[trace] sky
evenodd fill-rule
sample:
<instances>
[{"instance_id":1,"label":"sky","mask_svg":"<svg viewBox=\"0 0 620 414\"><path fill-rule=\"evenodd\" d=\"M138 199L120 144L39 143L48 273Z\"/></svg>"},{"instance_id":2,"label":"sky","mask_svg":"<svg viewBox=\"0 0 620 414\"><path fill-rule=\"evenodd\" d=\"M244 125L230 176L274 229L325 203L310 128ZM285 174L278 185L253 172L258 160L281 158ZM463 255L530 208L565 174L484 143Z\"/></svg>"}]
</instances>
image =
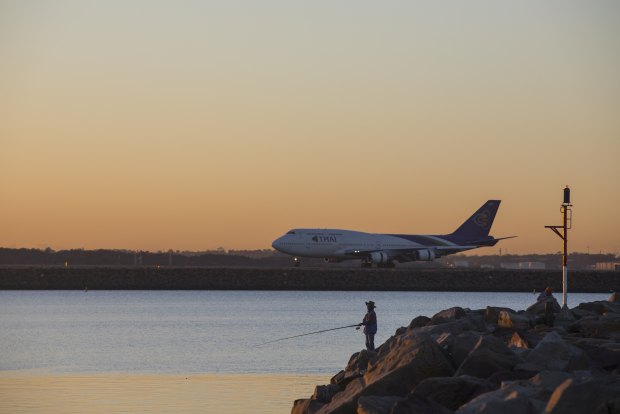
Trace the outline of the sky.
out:
<instances>
[{"instance_id":1,"label":"sky","mask_svg":"<svg viewBox=\"0 0 620 414\"><path fill-rule=\"evenodd\" d=\"M0 0L0 247L105 248L157 250L262 249L290 228L309 227L354 229L368 232L442 234L452 232L487 199L503 200L491 232L492 236L519 236L474 253L553 253L561 250L561 240L544 225L561 225L562 188L572 188L573 226L569 234L570 251L620 252L620 2L614 1L293 1L67 1Z\"/></svg>"}]
</instances>

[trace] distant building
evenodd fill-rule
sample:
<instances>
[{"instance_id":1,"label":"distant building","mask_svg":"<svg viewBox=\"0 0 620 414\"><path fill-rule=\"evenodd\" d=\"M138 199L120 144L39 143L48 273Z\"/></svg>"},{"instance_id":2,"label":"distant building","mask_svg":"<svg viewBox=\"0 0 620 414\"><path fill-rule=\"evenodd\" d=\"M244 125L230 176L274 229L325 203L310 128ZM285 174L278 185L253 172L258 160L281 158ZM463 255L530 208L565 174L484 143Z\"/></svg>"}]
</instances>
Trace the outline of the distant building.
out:
<instances>
[{"instance_id":1,"label":"distant building","mask_svg":"<svg viewBox=\"0 0 620 414\"><path fill-rule=\"evenodd\" d=\"M504 262L499 264L501 269L505 269L514 270L519 269L519 263L513 262Z\"/></svg>"},{"instance_id":2,"label":"distant building","mask_svg":"<svg viewBox=\"0 0 620 414\"><path fill-rule=\"evenodd\" d=\"M545 263L541 262L528 261L526 262L519 262L519 267L520 269L524 269L541 270L546 268Z\"/></svg>"},{"instance_id":3,"label":"distant building","mask_svg":"<svg viewBox=\"0 0 620 414\"><path fill-rule=\"evenodd\" d=\"M479 267L482 269L494 269L495 267L494 265L488 264L483 264Z\"/></svg>"},{"instance_id":4,"label":"distant building","mask_svg":"<svg viewBox=\"0 0 620 414\"><path fill-rule=\"evenodd\" d=\"M522 262L505 262L500 264L500 268L504 269L515 270L541 270L546 268L545 263L541 262L527 261Z\"/></svg>"},{"instance_id":5,"label":"distant building","mask_svg":"<svg viewBox=\"0 0 620 414\"><path fill-rule=\"evenodd\" d=\"M620 263L616 262L597 262L594 267L596 269L594 270L613 271L620 271Z\"/></svg>"},{"instance_id":6,"label":"distant building","mask_svg":"<svg viewBox=\"0 0 620 414\"><path fill-rule=\"evenodd\" d=\"M470 265L469 266L469 261L465 260L458 260L454 261L454 267L468 268Z\"/></svg>"}]
</instances>

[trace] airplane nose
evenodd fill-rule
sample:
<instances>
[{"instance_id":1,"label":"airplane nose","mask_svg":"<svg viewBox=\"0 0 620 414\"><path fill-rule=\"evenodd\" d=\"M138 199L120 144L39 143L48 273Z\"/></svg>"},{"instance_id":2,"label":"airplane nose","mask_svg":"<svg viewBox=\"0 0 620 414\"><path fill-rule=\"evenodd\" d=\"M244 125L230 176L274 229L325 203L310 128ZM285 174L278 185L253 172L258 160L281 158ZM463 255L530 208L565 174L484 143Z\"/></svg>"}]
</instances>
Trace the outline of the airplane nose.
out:
<instances>
[{"instance_id":1,"label":"airplane nose","mask_svg":"<svg viewBox=\"0 0 620 414\"><path fill-rule=\"evenodd\" d=\"M280 250L281 244L282 244L281 239L280 237L272 242L272 247L277 250Z\"/></svg>"}]
</instances>

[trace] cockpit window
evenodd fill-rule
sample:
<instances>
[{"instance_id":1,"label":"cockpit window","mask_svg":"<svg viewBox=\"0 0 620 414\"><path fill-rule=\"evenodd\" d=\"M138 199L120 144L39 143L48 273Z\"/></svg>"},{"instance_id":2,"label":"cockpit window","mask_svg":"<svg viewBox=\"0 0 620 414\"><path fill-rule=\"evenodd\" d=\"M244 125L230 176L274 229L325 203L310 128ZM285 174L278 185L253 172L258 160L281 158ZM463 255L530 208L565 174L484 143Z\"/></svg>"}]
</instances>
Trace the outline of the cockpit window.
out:
<instances>
[{"instance_id":1,"label":"cockpit window","mask_svg":"<svg viewBox=\"0 0 620 414\"><path fill-rule=\"evenodd\" d=\"M288 230L287 234L295 234L295 231L293 230L289 231Z\"/></svg>"}]
</instances>

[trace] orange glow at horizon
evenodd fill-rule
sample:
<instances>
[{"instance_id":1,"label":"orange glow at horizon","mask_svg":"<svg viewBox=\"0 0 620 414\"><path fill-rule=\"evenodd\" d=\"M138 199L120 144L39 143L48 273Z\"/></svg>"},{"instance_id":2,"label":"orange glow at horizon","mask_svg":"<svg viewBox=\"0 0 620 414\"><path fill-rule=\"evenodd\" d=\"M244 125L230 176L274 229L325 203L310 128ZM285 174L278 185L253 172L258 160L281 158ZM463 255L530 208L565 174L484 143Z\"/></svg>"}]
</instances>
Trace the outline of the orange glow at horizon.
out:
<instances>
[{"instance_id":1,"label":"orange glow at horizon","mask_svg":"<svg viewBox=\"0 0 620 414\"><path fill-rule=\"evenodd\" d=\"M269 249L273 239L294 227L344 228L370 232L442 234L451 232L488 199L502 199L491 235L519 237L471 253L547 253L561 250L561 241L543 226L561 223L562 190L566 184L573 190L574 219L569 250L617 253L620 249L619 203L620 153L620 47L619 4L570 1L561 4L458 2L450 6L424 3L346 4L315 3L302 5L276 1L232 5L206 2L179 5L141 1L129 3L95 2L89 5L61 0L52 4L9 0L0 5L0 218L0 247L105 248L156 250Z\"/></svg>"}]
</instances>

